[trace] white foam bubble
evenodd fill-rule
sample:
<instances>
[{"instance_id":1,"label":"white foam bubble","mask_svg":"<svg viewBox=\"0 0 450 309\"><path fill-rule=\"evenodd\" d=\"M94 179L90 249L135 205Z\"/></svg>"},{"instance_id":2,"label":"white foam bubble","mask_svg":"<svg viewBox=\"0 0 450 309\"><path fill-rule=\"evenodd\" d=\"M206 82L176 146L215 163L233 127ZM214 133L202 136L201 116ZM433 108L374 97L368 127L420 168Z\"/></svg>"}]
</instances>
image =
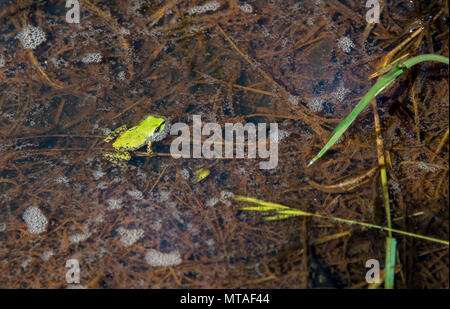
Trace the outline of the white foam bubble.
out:
<instances>
[{"instance_id":1,"label":"white foam bubble","mask_svg":"<svg viewBox=\"0 0 450 309\"><path fill-rule=\"evenodd\" d=\"M151 266L156 267L164 266L165 267L170 266L174 266L179 265L182 261L180 254L178 251L174 251L170 253L163 253L159 251L152 249L150 249L146 254L145 259L147 263Z\"/></svg>"},{"instance_id":2,"label":"white foam bubble","mask_svg":"<svg viewBox=\"0 0 450 309\"><path fill-rule=\"evenodd\" d=\"M34 234L40 234L46 231L47 226L48 222L47 218L43 215L39 208L34 206L31 206L27 208L27 209L24 213L22 219L26 222L28 229L29 233Z\"/></svg>"},{"instance_id":3,"label":"white foam bubble","mask_svg":"<svg viewBox=\"0 0 450 309\"><path fill-rule=\"evenodd\" d=\"M41 28L28 25L17 35L17 37L25 49L34 49L40 45L45 41L46 41L46 36L44 32Z\"/></svg>"},{"instance_id":4,"label":"white foam bubble","mask_svg":"<svg viewBox=\"0 0 450 309\"><path fill-rule=\"evenodd\" d=\"M102 55L99 53L89 53L84 56L86 57L83 57L82 62L87 64L92 63L97 63L101 62L102 58Z\"/></svg>"},{"instance_id":5,"label":"white foam bubble","mask_svg":"<svg viewBox=\"0 0 450 309\"><path fill-rule=\"evenodd\" d=\"M189 15L198 14L204 13L210 11L215 11L220 8L220 3L216 1L211 1L204 4L205 5L195 6L188 10Z\"/></svg>"},{"instance_id":6,"label":"white foam bubble","mask_svg":"<svg viewBox=\"0 0 450 309\"><path fill-rule=\"evenodd\" d=\"M349 37L346 36L339 39L338 40L337 44L340 49L346 53L350 53L353 48L355 48L355 44L353 42Z\"/></svg>"}]
</instances>

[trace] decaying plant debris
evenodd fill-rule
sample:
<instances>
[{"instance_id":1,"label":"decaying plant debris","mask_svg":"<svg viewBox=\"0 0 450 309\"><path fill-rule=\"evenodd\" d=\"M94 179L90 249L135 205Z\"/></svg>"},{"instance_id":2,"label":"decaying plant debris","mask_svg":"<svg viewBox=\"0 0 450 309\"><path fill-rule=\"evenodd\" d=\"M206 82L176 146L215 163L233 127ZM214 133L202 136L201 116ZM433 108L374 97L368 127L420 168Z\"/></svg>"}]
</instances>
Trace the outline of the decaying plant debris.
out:
<instances>
[{"instance_id":1,"label":"decaying plant debris","mask_svg":"<svg viewBox=\"0 0 450 309\"><path fill-rule=\"evenodd\" d=\"M308 218L266 223L257 215L240 211L241 204L232 201L233 193L299 207L305 211L385 225L378 173L364 174L378 166L372 111L368 109L354 123L344 139L311 168L306 166L332 130L373 84L370 77L389 52L415 54L432 53L448 56L448 1L383 1L380 25L367 26L364 5L354 0L306 1L151 1L107 1L81 0L81 24L66 24L64 1L1 1L0 11L0 288L30 288L71 287L65 282L66 260L76 258L81 264L81 287L98 288L274 288L365 287L366 259L384 259L384 232ZM448 157L448 67L431 64L415 67L378 98L383 141L386 152L393 227L448 240ZM172 159L169 154L170 137L156 145L157 157L135 156L126 171L114 167L101 156L110 146L102 141L106 133L123 124L133 125L152 112L191 124L193 114L200 114L205 122L277 122L284 136L280 143L278 168L266 171L258 169L258 160L238 160ZM448 288L448 247L406 237L398 237L399 267L396 284L397 288ZM31 207L38 207L48 221L45 233L31 234L22 215ZM46 40L27 50L17 37L29 24L44 31ZM368 176L351 190L323 190L362 176ZM203 167L211 170L210 176L198 184L188 181L193 172Z\"/></svg>"}]
</instances>

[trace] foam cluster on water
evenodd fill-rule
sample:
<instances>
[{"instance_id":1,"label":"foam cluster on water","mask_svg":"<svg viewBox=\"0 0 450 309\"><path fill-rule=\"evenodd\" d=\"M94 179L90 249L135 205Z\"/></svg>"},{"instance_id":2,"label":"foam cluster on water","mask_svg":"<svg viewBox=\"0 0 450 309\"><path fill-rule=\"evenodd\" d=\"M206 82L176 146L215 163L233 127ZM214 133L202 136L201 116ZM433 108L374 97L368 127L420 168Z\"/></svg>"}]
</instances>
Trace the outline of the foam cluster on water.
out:
<instances>
[{"instance_id":1,"label":"foam cluster on water","mask_svg":"<svg viewBox=\"0 0 450 309\"><path fill-rule=\"evenodd\" d=\"M46 250L48 251L44 251L41 256L42 260L47 261L45 262L49 261L49 260L54 254L55 253L51 250Z\"/></svg>"},{"instance_id":2,"label":"foam cluster on water","mask_svg":"<svg viewBox=\"0 0 450 309\"><path fill-rule=\"evenodd\" d=\"M353 48L355 48L355 45L351 39L347 36L346 36L339 39L338 38L337 44L340 49L346 53L350 53Z\"/></svg>"},{"instance_id":3,"label":"foam cluster on water","mask_svg":"<svg viewBox=\"0 0 450 309\"><path fill-rule=\"evenodd\" d=\"M120 71L117 75L117 79L120 81L124 81L126 79L126 75L125 71Z\"/></svg>"},{"instance_id":4,"label":"foam cluster on water","mask_svg":"<svg viewBox=\"0 0 450 309\"><path fill-rule=\"evenodd\" d=\"M182 261L180 254L178 251L174 251L169 253L163 253L159 251L152 249L150 249L146 254L145 259L147 263L151 266L156 267L165 266L163 267L174 266L179 265Z\"/></svg>"},{"instance_id":5,"label":"foam cluster on water","mask_svg":"<svg viewBox=\"0 0 450 309\"><path fill-rule=\"evenodd\" d=\"M296 106L298 106L299 102L299 97L294 95L290 95L288 99L288 102Z\"/></svg>"},{"instance_id":6,"label":"foam cluster on water","mask_svg":"<svg viewBox=\"0 0 450 309\"><path fill-rule=\"evenodd\" d=\"M132 245L136 242L141 238L143 237L144 233L145 232L141 229L126 229L122 227L121 227L117 229L117 231L121 237L120 240L123 245L127 247Z\"/></svg>"},{"instance_id":7,"label":"foam cluster on water","mask_svg":"<svg viewBox=\"0 0 450 309\"><path fill-rule=\"evenodd\" d=\"M222 192L221 190L221 196L220 201L225 204L225 205L229 207L231 206L231 202L230 200L234 197L234 193L231 193L233 192L223 190Z\"/></svg>"},{"instance_id":8,"label":"foam cluster on water","mask_svg":"<svg viewBox=\"0 0 450 309\"><path fill-rule=\"evenodd\" d=\"M87 64L92 63L97 63L101 62L102 58L102 55L99 53L89 53L84 56L86 57L83 57L82 62Z\"/></svg>"},{"instance_id":9,"label":"foam cluster on water","mask_svg":"<svg viewBox=\"0 0 450 309\"><path fill-rule=\"evenodd\" d=\"M247 13L251 13L253 12L253 8L250 4L246 3L239 5L239 9L244 12Z\"/></svg>"},{"instance_id":10,"label":"foam cluster on water","mask_svg":"<svg viewBox=\"0 0 450 309\"><path fill-rule=\"evenodd\" d=\"M271 132L270 137L271 142L276 143L282 142L281 141L281 140L289 136L290 134L289 132L281 129L278 129L278 135L272 134Z\"/></svg>"},{"instance_id":11,"label":"foam cluster on water","mask_svg":"<svg viewBox=\"0 0 450 309\"><path fill-rule=\"evenodd\" d=\"M349 89L342 86L339 86L332 94L333 98L337 101L339 102L343 102L347 93L351 91Z\"/></svg>"},{"instance_id":12,"label":"foam cluster on water","mask_svg":"<svg viewBox=\"0 0 450 309\"><path fill-rule=\"evenodd\" d=\"M91 233L87 232L88 233L82 233L73 235L69 237L69 242L73 244L75 244L83 241L90 237Z\"/></svg>"},{"instance_id":13,"label":"foam cluster on water","mask_svg":"<svg viewBox=\"0 0 450 309\"><path fill-rule=\"evenodd\" d=\"M121 199L116 199L112 198L107 201L108 206L107 209L110 210L117 210L122 208L123 207Z\"/></svg>"},{"instance_id":14,"label":"foam cluster on water","mask_svg":"<svg viewBox=\"0 0 450 309\"><path fill-rule=\"evenodd\" d=\"M438 168L435 167L427 164L423 162L420 162L418 165L418 166L420 169L425 170L429 172L434 172L438 171Z\"/></svg>"},{"instance_id":15,"label":"foam cluster on water","mask_svg":"<svg viewBox=\"0 0 450 309\"><path fill-rule=\"evenodd\" d=\"M189 15L198 14L204 13L210 11L215 11L220 8L220 3L216 1L211 1L204 4L205 5L195 6L188 10Z\"/></svg>"},{"instance_id":16,"label":"foam cluster on water","mask_svg":"<svg viewBox=\"0 0 450 309\"><path fill-rule=\"evenodd\" d=\"M401 192L401 188L399 184L392 179L389 179L388 184L389 182L390 187L394 192L395 193L399 193Z\"/></svg>"},{"instance_id":17,"label":"foam cluster on water","mask_svg":"<svg viewBox=\"0 0 450 309\"><path fill-rule=\"evenodd\" d=\"M320 112L323 108L324 99L319 97L312 97L307 104L308 108L313 112Z\"/></svg>"},{"instance_id":18,"label":"foam cluster on water","mask_svg":"<svg viewBox=\"0 0 450 309\"><path fill-rule=\"evenodd\" d=\"M29 233L34 234L40 234L46 231L48 223L48 222L47 218L43 215L39 208L34 206L29 206L26 210L23 215L23 219L27 225Z\"/></svg>"},{"instance_id":19,"label":"foam cluster on water","mask_svg":"<svg viewBox=\"0 0 450 309\"><path fill-rule=\"evenodd\" d=\"M66 60L61 57L57 58L52 57L48 59L56 68L67 67L68 67L68 64Z\"/></svg>"},{"instance_id":20,"label":"foam cluster on water","mask_svg":"<svg viewBox=\"0 0 450 309\"><path fill-rule=\"evenodd\" d=\"M183 179L188 180L190 178L190 174L188 169L185 168L180 170L180 175Z\"/></svg>"},{"instance_id":21,"label":"foam cluster on water","mask_svg":"<svg viewBox=\"0 0 450 309\"><path fill-rule=\"evenodd\" d=\"M129 190L128 189L127 194L130 196L136 199L137 200L142 200L143 198L143 193L141 191L137 190Z\"/></svg>"},{"instance_id":22,"label":"foam cluster on water","mask_svg":"<svg viewBox=\"0 0 450 309\"><path fill-rule=\"evenodd\" d=\"M232 192L223 190L220 194L220 198L214 197L213 197L206 201L205 205L209 207L211 207L215 206L218 202L222 202L224 204L228 207L232 206L231 205L231 200L234 196L234 192L233 194Z\"/></svg>"},{"instance_id":23,"label":"foam cluster on water","mask_svg":"<svg viewBox=\"0 0 450 309\"><path fill-rule=\"evenodd\" d=\"M44 32L41 28L28 25L17 35L17 37L25 49L34 49L40 45L45 41L46 41L46 36Z\"/></svg>"}]
</instances>

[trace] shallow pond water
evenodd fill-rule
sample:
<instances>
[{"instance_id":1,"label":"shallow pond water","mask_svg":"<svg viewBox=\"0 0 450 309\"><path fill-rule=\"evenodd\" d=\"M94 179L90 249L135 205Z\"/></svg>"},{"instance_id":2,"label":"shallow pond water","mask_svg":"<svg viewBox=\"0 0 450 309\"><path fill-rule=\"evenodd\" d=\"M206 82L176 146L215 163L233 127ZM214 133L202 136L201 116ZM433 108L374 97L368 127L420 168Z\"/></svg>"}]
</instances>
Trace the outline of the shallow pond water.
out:
<instances>
[{"instance_id":1,"label":"shallow pond water","mask_svg":"<svg viewBox=\"0 0 450 309\"><path fill-rule=\"evenodd\" d=\"M448 5L446 1L382 1L379 24L367 24L364 1L345 0L313 1L108 1L80 0L79 23L72 23L64 1L7 1L0 2L0 288L367 288L365 261L376 258L384 269L386 231L304 216L266 222L262 213L241 210L249 204L233 199L238 195L282 204L311 213L385 226L387 222L379 173L369 172L378 166L373 110L369 105L335 146L310 168L307 164L326 142L330 133L376 81L369 76L381 69L382 63L408 53L409 57L432 52L448 57ZM448 288L448 65L427 62L410 69L376 99L387 165L392 228L444 240L444 244L396 233L398 254L395 285L399 288ZM260 169L268 157L223 157L173 158L170 147L177 137L169 134L163 140L152 142L153 156L149 156L145 147L131 150L132 159L120 167L106 160L104 154L114 149L104 138L121 125L134 127L149 114L165 117L170 124L182 123L192 130L195 115L204 123L217 123L222 148L225 123L265 125L267 135L271 124L278 124L277 143L271 144L277 156L274 168ZM80 282L67 281L66 274L73 265L80 265ZM193 178L199 169L210 170L200 182ZM192 150L198 141L192 131ZM246 139L246 152L252 142Z\"/></svg>"}]
</instances>

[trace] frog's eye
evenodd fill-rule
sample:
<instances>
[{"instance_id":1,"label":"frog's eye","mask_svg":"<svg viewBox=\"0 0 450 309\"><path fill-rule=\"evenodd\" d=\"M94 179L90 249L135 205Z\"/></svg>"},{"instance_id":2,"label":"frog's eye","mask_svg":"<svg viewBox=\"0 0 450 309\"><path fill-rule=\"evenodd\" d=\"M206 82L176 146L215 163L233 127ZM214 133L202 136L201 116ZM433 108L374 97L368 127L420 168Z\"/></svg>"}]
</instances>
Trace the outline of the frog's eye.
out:
<instances>
[{"instance_id":1,"label":"frog's eye","mask_svg":"<svg viewBox=\"0 0 450 309\"><path fill-rule=\"evenodd\" d=\"M155 133L156 133L160 132L165 124L165 121L164 121L155 129Z\"/></svg>"}]
</instances>

